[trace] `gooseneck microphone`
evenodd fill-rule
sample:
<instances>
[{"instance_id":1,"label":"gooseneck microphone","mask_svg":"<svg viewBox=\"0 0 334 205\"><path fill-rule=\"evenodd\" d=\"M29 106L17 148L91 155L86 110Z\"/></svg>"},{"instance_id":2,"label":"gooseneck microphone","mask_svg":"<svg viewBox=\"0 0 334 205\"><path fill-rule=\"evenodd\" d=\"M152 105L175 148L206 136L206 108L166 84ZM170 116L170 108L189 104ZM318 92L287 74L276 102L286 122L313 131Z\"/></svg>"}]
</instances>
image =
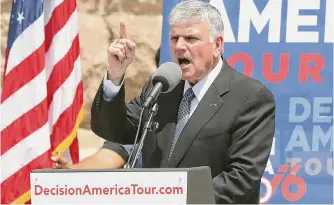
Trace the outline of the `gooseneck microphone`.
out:
<instances>
[{"instance_id":1,"label":"gooseneck microphone","mask_svg":"<svg viewBox=\"0 0 334 205\"><path fill-rule=\"evenodd\" d=\"M182 72L180 66L175 63L171 62L166 62L161 65L153 75L152 77L152 81L153 87L150 93L144 103L144 107L147 108L153 102L154 102L161 93L165 93L169 92L175 88L175 87L180 81L182 77Z\"/></svg>"},{"instance_id":2,"label":"gooseneck microphone","mask_svg":"<svg viewBox=\"0 0 334 205\"><path fill-rule=\"evenodd\" d=\"M127 161L127 163L124 168L134 168L137 162L139 155L141 152L148 129L150 130L154 123L152 122L153 116L157 113L158 107L157 103L155 103L156 99L158 98L161 93L167 93L174 89L179 82L181 81L182 77L182 71L179 65L175 63L171 62L166 62L159 66L159 67L152 77L152 81L153 87L143 105L139 119L137 131L132 150ZM138 137L142 122L143 115L144 109L150 108L149 112L150 114L149 118L145 124L144 128L139 144L137 144Z\"/></svg>"}]
</instances>

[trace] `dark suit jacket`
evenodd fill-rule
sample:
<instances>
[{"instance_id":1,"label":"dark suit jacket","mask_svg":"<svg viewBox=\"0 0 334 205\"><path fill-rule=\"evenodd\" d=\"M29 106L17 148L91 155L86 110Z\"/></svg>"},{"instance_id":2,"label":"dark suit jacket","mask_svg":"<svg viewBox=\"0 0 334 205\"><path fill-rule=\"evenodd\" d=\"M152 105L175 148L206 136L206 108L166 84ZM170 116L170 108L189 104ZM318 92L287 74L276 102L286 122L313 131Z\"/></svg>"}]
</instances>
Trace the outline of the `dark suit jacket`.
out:
<instances>
[{"instance_id":1,"label":"dark suit jacket","mask_svg":"<svg viewBox=\"0 0 334 205\"><path fill-rule=\"evenodd\" d=\"M184 81L180 82L175 89L168 93L160 95L158 99L159 110L154 120L159 123L159 127L154 133L150 132L146 138L142 153L143 167L186 167L209 166L212 174L216 201L218 203L259 203L260 182L269 156L274 135L275 125L275 102L272 93L262 84L258 81L240 74L224 62L223 68L202 99L183 130L180 136L170 160L167 160L168 154L176 123L178 109L183 93ZM91 125L94 132L101 137L109 141L106 145L111 142L125 144L133 143L135 137L142 105L152 87L150 80L144 87L141 94L126 105L124 98L124 85L120 92L112 102L105 101L103 97L102 83L97 93L92 108L92 118ZM148 112L144 112L144 122L148 117Z\"/></svg>"}]
</instances>

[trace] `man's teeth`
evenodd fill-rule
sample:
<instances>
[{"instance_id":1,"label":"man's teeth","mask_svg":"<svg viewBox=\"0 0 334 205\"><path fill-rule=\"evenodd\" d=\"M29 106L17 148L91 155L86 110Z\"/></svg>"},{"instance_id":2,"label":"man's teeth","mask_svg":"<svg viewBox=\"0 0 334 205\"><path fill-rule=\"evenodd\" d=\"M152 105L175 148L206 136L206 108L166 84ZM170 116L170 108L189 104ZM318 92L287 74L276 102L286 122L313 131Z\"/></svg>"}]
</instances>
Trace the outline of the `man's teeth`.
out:
<instances>
[{"instance_id":1,"label":"man's teeth","mask_svg":"<svg viewBox=\"0 0 334 205\"><path fill-rule=\"evenodd\" d=\"M186 63L184 62L179 65L183 67L189 65L191 63Z\"/></svg>"}]
</instances>

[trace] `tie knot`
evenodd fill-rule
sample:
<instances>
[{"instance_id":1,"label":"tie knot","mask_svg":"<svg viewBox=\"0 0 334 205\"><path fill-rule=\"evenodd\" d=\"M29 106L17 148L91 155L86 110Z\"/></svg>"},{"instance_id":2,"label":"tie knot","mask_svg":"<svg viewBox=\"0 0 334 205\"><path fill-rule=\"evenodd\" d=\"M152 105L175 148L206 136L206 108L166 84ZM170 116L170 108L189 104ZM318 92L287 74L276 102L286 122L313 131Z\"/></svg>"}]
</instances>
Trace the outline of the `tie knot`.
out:
<instances>
[{"instance_id":1,"label":"tie knot","mask_svg":"<svg viewBox=\"0 0 334 205\"><path fill-rule=\"evenodd\" d=\"M195 96L194 92L193 92L192 88L188 88L188 89L185 93L183 97L184 101L190 102Z\"/></svg>"}]
</instances>

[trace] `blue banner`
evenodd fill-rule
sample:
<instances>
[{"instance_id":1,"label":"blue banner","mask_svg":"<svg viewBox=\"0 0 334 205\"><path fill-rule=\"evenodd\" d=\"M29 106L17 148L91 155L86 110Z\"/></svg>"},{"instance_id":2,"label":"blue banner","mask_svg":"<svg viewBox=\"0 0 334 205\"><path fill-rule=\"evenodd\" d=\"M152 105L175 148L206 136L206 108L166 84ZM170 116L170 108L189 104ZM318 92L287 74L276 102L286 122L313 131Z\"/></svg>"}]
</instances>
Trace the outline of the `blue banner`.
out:
<instances>
[{"instance_id":1,"label":"blue banner","mask_svg":"<svg viewBox=\"0 0 334 205\"><path fill-rule=\"evenodd\" d=\"M264 0L260 1L248 0L211 0L210 3L220 10L225 27L224 36L224 56L230 65L244 74L257 79L264 83L274 94L277 106L276 117L276 129L272 152L262 179L261 190L261 203L274 204L294 203L299 204L333 204L333 76L334 4L334 0ZM163 29L161 47L161 63L172 60L169 48L169 32L168 15L172 9L180 0L165 0L163 10Z\"/></svg>"}]
</instances>

